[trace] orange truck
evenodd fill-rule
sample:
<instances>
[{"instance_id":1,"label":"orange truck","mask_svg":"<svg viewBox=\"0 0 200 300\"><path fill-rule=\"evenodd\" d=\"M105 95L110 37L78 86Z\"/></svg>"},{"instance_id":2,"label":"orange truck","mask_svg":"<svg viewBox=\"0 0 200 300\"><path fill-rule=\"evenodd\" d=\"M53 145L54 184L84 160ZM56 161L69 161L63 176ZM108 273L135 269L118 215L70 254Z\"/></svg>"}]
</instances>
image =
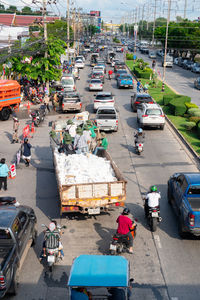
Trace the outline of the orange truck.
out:
<instances>
[{"instance_id":1,"label":"orange truck","mask_svg":"<svg viewBox=\"0 0 200 300\"><path fill-rule=\"evenodd\" d=\"M12 110L18 107L21 101L21 89L20 85L17 81L13 80L0 80L0 119L4 121L9 119Z\"/></svg>"}]
</instances>

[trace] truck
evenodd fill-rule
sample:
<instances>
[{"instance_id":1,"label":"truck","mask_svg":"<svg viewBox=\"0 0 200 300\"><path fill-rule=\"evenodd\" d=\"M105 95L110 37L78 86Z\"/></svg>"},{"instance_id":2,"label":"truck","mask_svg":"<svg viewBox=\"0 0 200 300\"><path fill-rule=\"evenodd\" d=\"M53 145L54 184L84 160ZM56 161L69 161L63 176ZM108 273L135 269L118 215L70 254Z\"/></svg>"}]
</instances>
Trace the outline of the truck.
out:
<instances>
[{"instance_id":1,"label":"truck","mask_svg":"<svg viewBox=\"0 0 200 300\"><path fill-rule=\"evenodd\" d=\"M100 107L99 107L96 113L95 121L97 126L100 130L107 131L113 131L117 132L118 130L118 114L116 108L112 106L102 106Z\"/></svg>"},{"instance_id":2,"label":"truck","mask_svg":"<svg viewBox=\"0 0 200 300\"><path fill-rule=\"evenodd\" d=\"M102 212L106 212L111 209L123 206L125 202L126 198L126 186L127 182L123 177L119 169L115 163L112 159L109 153L105 150L98 150L97 155L104 158L109 161L114 171L115 176L117 180L110 182L94 182L90 183L68 184L62 184L59 175L59 170L55 152L56 150L57 144L54 139L51 138L51 144L53 155L53 159L54 165L57 184L59 193L60 211L61 216L65 213L78 212L82 214L89 215L94 215L99 214Z\"/></svg>"},{"instance_id":3,"label":"truck","mask_svg":"<svg viewBox=\"0 0 200 300\"><path fill-rule=\"evenodd\" d=\"M17 287L19 278L20 270L27 255L29 248L35 244L37 236L36 224L37 222L36 216L32 208L27 206L22 206L17 202L15 197L0 197L0 264L0 298L4 298L5 294L17 295Z\"/></svg>"},{"instance_id":4,"label":"truck","mask_svg":"<svg viewBox=\"0 0 200 300\"><path fill-rule=\"evenodd\" d=\"M10 115L11 114L13 109L18 108L21 101L21 89L20 85L17 81L13 80L0 80L0 119L4 121L9 119Z\"/></svg>"},{"instance_id":5,"label":"truck","mask_svg":"<svg viewBox=\"0 0 200 300\"><path fill-rule=\"evenodd\" d=\"M132 89L134 88L134 84L133 79L131 75L125 75L127 74L123 75L124 74L120 75L117 79L117 87L120 88L132 88Z\"/></svg>"}]
</instances>

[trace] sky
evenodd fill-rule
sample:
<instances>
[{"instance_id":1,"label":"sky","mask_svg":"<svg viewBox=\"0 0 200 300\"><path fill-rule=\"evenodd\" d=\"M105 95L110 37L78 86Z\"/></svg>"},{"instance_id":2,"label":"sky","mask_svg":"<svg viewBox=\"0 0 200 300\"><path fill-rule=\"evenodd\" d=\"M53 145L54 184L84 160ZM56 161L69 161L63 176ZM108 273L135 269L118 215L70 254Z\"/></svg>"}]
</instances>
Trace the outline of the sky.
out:
<instances>
[{"instance_id":1,"label":"sky","mask_svg":"<svg viewBox=\"0 0 200 300\"><path fill-rule=\"evenodd\" d=\"M135 14L134 10L136 7L140 7L140 19L142 19L142 11L143 13L144 19L148 19L150 22L153 18L155 5L156 2L156 17L164 16L165 18L167 15L168 0L164 0L111 0L70 0L70 6L81 7L83 12L88 12L91 10L101 10L101 15L104 21L109 22L112 20L113 23L120 23L124 20L127 22L135 19ZM194 19L200 17L200 0L180 0L172 1L171 14L171 19L175 19L176 15L184 17L184 7L185 1L187 1L187 5L186 16L190 19ZM60 13L64 17L67 7L67 0L56 0L57 5L53 4L55 0L51 0L52 4L48 6L48 10L58 15ZM0 0L0 3L5 4L15 5L21 9L22 7L30 5L32 9L33 8L39 9L39 3L43 0L37 0L37 5L33 5L32 0ZM121 19L124 17L125 19Z\"/></svg>"}]
</instances>

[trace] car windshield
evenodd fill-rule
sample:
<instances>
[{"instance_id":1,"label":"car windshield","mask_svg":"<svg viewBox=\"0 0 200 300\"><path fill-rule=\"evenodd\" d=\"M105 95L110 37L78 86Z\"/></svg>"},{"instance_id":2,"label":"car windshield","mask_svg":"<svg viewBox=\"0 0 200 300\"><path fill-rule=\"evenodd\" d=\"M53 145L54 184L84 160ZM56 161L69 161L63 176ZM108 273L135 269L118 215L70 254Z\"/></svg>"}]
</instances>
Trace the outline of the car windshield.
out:
<instances>
[{"instance_id":1,"label":"car windshield","mask_svg":"<svg viewBox=\"0 0 200 300\"><path fill-rule=\"evenodd\" d=\"M94 83L101 83L101 80L95 79L97 80L91 80L92 85Z\"/></svg>"},{"instance_id":2,"label":"car windshield","mask_svg":"<svg viewBox=\"0 0 200 300\"><path fill-rule=\"evenodd\" d=\"M64 98L78 98L80 97L76 94L74 94L70 93L72 94L66 93L64 94Z\"/></svg>"},{"instance_id":3,"label":"car windshield","mask_svg":"<svg viewBox=\"0 0 200 300\"><path fill-rule=\"evenodd\" d=\"M162 113L160 109L147 109L146 111L146 115L161 115Z\"/></svg>"},{"instance_id":4,"label":"car windshield","mask_svg":"<svg viewBox=\"0 0 200 300\"><path fill-rule=\"evenodd\" d=\"M144 102L148 101L152 101L152 98L150 96L146 97L148 96L144 97L138 97L137 96L136 101L146 101Z\"/></svg>"},{"instance_id":5,"label":"car windshield","mask_svg":"<svg viewBox=\"0 0 200 300\"><path fill-rule=\"evenodd\" d=\"M73 78L64 78L60 81L63 83L61 84L65 86L66 85L73 85L74 83Z\"/></svg>"}]
</instances>

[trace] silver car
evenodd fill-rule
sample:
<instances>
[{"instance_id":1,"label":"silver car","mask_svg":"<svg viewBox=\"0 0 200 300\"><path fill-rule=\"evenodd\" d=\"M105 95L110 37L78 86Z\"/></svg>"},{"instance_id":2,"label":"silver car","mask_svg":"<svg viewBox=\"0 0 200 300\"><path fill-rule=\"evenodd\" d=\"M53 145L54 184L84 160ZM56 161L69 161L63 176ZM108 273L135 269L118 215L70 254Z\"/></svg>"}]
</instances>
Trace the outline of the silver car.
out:
<instances>
[{"instance_id":1,"label":"silver car","mask_svg":"<svg viewBox=\"0 0 200 300\"><path fill-rule=\"evenodd\" d=\"M89 84L89 91L103 91L103 84L101 80L99 79L91 79L90 83Z\"/></svg>"}]
</instances>

